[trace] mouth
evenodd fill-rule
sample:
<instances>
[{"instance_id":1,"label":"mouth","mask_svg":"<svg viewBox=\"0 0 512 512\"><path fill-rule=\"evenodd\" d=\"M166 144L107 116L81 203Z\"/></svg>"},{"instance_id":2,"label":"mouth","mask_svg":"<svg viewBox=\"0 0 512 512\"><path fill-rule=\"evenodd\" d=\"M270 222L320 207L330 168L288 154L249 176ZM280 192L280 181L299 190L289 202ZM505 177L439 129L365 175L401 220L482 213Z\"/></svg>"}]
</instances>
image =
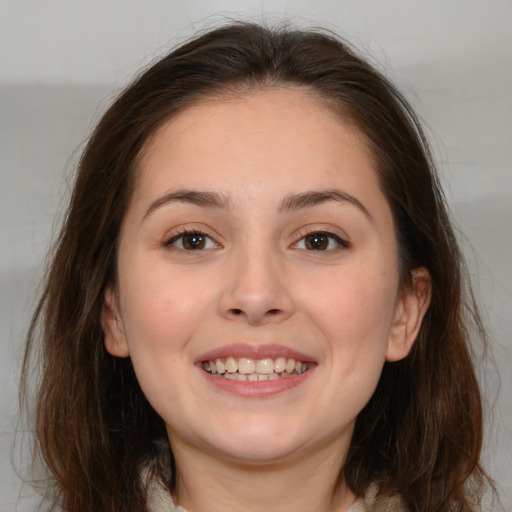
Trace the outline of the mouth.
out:
<instances>
[{"instance_id":1,"label":"mouth","mask_svg":"<svg viewBox=\"0 0 512 512\"><path fill-rule=\"evenodd\" d=\"M292 358L280 357L274 358L268 357L257 359L246 357L241 357L227 356L229 357L202 361L202 369L209 374L215 377L239 381L264 381L284 379L300 375L308 371L311 365L311 363Z\"/></svg>"}]
</instances>

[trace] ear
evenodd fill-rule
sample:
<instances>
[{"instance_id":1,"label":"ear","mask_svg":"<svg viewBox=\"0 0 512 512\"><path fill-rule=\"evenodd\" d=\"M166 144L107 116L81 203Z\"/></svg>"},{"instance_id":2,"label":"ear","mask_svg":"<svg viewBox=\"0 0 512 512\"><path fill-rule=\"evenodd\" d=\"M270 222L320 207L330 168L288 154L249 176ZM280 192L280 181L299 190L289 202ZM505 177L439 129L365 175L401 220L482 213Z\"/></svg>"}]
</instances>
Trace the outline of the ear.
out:
<instances>
[{"instance_id":1,"label":"ear","mask_svg":"<svg viewBox=\"0 0 512 512\"><path fill-rule=\"evenodd\" d=\"M117 310L117 299L113 285L108 285L105 292L101 315L101 323L104 334L104 339L106 350L112 355L119 357L129 357L129 351L121 318L119 316Z\"/></svg>"},{"instance_id":2,"label":"ear","mask_svg":"<svg viewBox=\"0 0 512 512\"><path fill-rule=\"evenodd\" d=\"M398 297L395 309L393 324L391 328L386 356L386 360L391 362L400 360L406 357L409 353L416 339L426 312L430 304L431 296L431 278L427 269L423 268L417 268L412 271L410 284L405 286Z\"/></svg>"}]
</instances>

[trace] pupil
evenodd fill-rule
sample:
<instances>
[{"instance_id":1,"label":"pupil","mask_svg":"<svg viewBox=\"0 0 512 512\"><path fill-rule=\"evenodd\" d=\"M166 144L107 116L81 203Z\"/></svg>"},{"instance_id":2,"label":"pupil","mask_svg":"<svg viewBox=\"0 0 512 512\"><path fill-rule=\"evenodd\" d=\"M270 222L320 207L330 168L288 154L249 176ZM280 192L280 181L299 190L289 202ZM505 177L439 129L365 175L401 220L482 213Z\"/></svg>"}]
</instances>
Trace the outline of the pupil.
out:
<instances>
[{"instance_id":1,"label":"pupil","mask_svg":"<svg viewBox=\"0 0 512 512\"><path fill-rule=\"evenodd\" d=\"M191 234L184 238L184 245L186 249L199 249L203 248L205 244L205 240L203 235L199 234L195 233L197 234Z\"/></svg>"},{"instance_id":2,"label":"pupil","mask_svg":"<svg viewBox=\"0 0 512 512\"><path fill-rule=\"evenodd\" d=\"M307 241L307 244L308 248L316 250L321 250L326 249L326 248L328 244L328 239L326 235L322 234L314 234L316 235L311 235Z\"/></svg>"}]
</instances>

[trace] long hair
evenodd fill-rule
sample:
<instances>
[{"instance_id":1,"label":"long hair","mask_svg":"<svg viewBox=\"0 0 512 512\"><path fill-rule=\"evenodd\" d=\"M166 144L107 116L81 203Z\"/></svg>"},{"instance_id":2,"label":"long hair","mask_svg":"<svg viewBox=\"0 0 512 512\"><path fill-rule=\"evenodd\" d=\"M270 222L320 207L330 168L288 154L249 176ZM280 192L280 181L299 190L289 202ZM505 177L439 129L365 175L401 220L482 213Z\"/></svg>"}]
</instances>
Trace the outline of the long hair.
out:
<instances>
[{"instance_id":1,"label":"long hair","mask_svg":"<svg viewBox=\"0 0 512 512\"><path fill-rule=\"evenodd\" d=\"M105 349L100 317L106 286L116 280L116 254L121 224L135 184L138 158L150 136L177 113L210 95L247 95L253 90L275 86L305 88L320 97L329 109L356 125L368 140L381 187L391 207L398 238L401 282L406 287L415 268L426 267L432 278L432 301L413 349L405 360L386 364L374 395L358 417L342 477L357 495L364 495L371 483L377 483L382 495L400 494L410 511L466 512L475 509L487 478L479 463L482 440L482 404L471 355L470 333L486 338L466 281L463 259L454 236L428 146L417 118L401 94L378 72L345 43L331 34L239 23L210 31L179 47L138 76L105 113L90 138L81 159L67 215L53 251L42 295L29 330L22 379L28 379L35 353L42 368L35 409L36 452L47 468L50 509L60 506L66 511L143 512L145 497L144 481L140 478L141 467L148 468L172 489L174 468L164 424L146 400L138 384L130 360L112 357Z\"/></svg>"}]
</instances>

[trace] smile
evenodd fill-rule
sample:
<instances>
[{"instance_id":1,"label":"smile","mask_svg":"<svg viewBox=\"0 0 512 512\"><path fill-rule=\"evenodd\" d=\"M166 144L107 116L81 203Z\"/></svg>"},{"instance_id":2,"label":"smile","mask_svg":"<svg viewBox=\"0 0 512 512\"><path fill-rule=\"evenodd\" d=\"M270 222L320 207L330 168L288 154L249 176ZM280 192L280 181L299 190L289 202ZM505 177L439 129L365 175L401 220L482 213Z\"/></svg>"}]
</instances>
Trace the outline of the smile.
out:
<instances>
[{"instance_id":1,"label":"smile","mask_svg":"<svg viewBox=\"0 0 512 512\"><path fill-rule=\"evenodd\" d=\"M261 381L274 380L296 376L308 371L309 364L292 358L279 357L275 359L270 358L254 359L247 357L236 358L231 356L226 358L216 358L215 360L203 361L202 368L211 375L232 380L245 381Z\"/></svg>"}]
</instances>

